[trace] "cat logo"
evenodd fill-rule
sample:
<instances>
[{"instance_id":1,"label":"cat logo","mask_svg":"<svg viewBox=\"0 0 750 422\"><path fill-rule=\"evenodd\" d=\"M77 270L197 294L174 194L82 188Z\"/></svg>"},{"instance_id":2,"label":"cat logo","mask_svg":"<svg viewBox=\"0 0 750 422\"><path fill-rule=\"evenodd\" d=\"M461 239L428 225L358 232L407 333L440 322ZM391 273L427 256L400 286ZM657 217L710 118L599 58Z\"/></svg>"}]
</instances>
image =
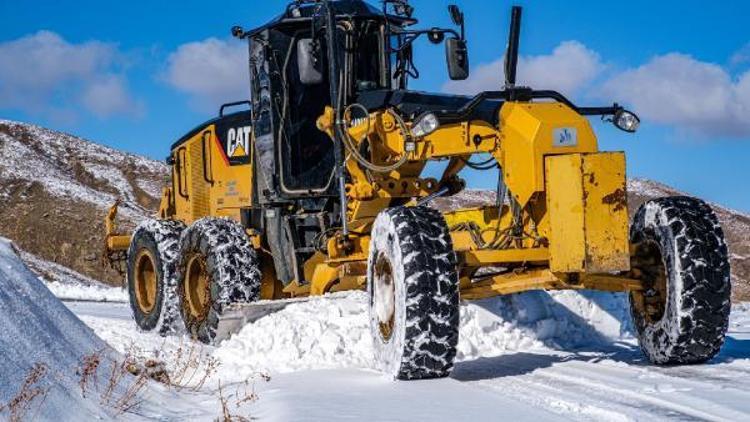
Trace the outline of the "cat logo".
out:
<instances>
[{"instance_id":1,"label":"cat logo","mask_svg":"<svg viewBox=\"0 0 750 422\"><path fill-rule=\"evenodd\" d=\"M227 135L227 157L241 157L248 156L249 154L251 131L251 126L246 126L242 127L229 129Z\"/></svg>"}]
</instances>

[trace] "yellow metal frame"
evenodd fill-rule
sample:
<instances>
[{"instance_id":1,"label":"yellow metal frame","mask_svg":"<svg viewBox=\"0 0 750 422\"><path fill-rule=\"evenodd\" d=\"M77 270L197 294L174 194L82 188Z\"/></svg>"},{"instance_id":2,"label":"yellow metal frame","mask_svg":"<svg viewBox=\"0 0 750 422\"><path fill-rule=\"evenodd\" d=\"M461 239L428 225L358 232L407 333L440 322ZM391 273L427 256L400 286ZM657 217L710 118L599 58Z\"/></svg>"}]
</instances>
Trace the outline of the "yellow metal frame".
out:
<instances>
[{"instance_id":1,"label":"yellow metal frame","mask_svg":"<svg viewBox=\"0 0 750 422\"><path fill-rule=\"evenodd\" d=\"M404 140L407 135L390 112L372 112L368 118L348 130L354 143L368 142L371 162L384 166L407 156L404 164L396 170L385 173L367 172L349 155L345 164L351 180L346 189L348 203L347 214L353 235L346 243L339 236L329 239L326 254L318 252L304 264L304 280L295 280L281 291L269 265L265 266L263 298L290 296L319 295L332 291L363 288L369 247L369 230L376 215L397 200L402 203L434 193L442 183L458 174L467 159L478 153L491 154L502 169L504 181L512 195L512 203L448 212L444 214L458 258L462 298L473 299L534 289L591 289L625 291L639 290L638 280L616 275L629 271L628 230L625 184L625 162L623 153L602 153L588 120L564 104L555 102L507 102L500 108L498 129L483 121L469 121L444 125L422 138L414 139L414 150L406 151ZM189 224L201 216L218 215L240 220L240 208L249 206L252 195L252 164L231 167L220 158L223 153L215 139L215 127L211 125L174 151L173 186L164 190L159 217L177 219ZM421 177L427 161L450 159L441 180ZM126 249L126 237L115 235L112 214L107 227L107 248ZM209 167L215 184L206 184L201 173L204 163L196 151L207 146L211 159ZM329 107L317 121L318 128L332 136L335 115ZM497 267L497 274L483 278L473 276L480 267ZM249 233L256 248L263 248L263 239L255 233ZM571 135L562 142L555 137L561 131ZM189 191L186 196L178 188Z\"/></svg>"}]
</instances>

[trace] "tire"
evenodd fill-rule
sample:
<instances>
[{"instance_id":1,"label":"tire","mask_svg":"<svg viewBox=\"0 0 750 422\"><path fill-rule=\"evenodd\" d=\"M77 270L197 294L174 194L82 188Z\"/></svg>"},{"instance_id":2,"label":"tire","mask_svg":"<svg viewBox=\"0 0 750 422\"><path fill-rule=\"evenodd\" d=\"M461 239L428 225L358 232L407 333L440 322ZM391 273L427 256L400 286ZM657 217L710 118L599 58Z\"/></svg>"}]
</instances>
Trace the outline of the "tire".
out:
<instances>
[{"instance_id":1,"label":"tire","mask_svg":"<svg viewBox=\"0 0 750 422\"><path fill-rule=\"evenodd\" d=\"M443 217L437 210L425 207L398 207L385 210L378 215L373 226L368 261L367 280L370 311L370 324L374 347L376 365L380 370L396 379L422 379L443 377L449 375L454 363L459 332L459 289L456 257L449 232Z\"/></svg>"},{"instance_id":2,"label":"tire","mask_svg":"<svg viewBox=\"0 0 750 422\"><path fill-rule=\"evenodd\" d=\"M722 230L711 208L705 202L689 197L669 197L649 201L642 205L635 215L630 234L634 252L631 261L631 275L644 281L644 291L630 293L631 313L641 349L648 359L654 364L692 364L705 362L716 355L723 344L728 325L731 303L730 269L727 248Z\"/></svg>"},{"instance_id":3,"label":"tire","mask_svg":"<svg viewBox=\"0 0 750 422\"><path fill-rule=\"evenodd\" d=\"M253 302L259 299L261 275L258 257L242 227L231 219L207 217L197 221L185 230L181 238L180 261L178 268L178 294L180 301L180 311L187 331L195 339L207 344L213 344L216 339L216 329L225 310L232 304Z\"/></svg>"},{"instance_id":4,"label":"tire","mask_svg":"<svg viewBox=\"0 0 750 422\"><path fill-rule=\"evenodd\" d=\"M179 243L180 235L185 226L180 221L149 219L140 224L133 233L127 256L127 283L132 314L138 328L144 331L154 331L163 336L184 331L180 315L177 294L176 268L179 255Z\"/></svg>"}]
</instances>

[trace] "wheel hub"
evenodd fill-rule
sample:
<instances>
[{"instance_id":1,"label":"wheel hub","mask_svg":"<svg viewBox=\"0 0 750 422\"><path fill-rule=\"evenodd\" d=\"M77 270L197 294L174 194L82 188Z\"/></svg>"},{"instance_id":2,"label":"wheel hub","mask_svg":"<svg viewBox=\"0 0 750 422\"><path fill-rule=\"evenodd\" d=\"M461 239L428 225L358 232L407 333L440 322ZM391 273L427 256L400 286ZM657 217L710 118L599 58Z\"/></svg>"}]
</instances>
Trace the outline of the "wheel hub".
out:
<instances>
[{"instance_id":1,"label":"wheel hub","mask_svg":"<svg viewBox=\"0 0 750 422\"><path fill-rule=\"evenodd\" d=\"M646 241L636 245L631 264L631 272L635 278L640 279L643 283L643 290L631 292L636 307L648 324L655 323L663 318L667 301L667 274L664 261L658 245L652 241Z\"/></svg>"},{"instance_id":2,"label":"wheel hub","mask_svg":"<svg viewBox=\"0 0 750 422\"><path fill-rule=\"evenodd\" d=\"M139 308L144 314L148 314L152 312L156 305L157 275L155 261L154 257L148 249L141 249L136 256L135 277L135 285L136 301Z\"/></svg>"},{"instance_id":3,"label":"wheel hub","mask_svg":"<svg viewBox=\"0 0 750 422\"><path fill-rule=\"evenodd\" d=\"M395 287L391 262L385 255L381 253L377 257L374 268L373 293L374 308L378 321L379 331L381 336L384 341L388 341L392 336L395 324Z\"/></svg>"},{"instance_id":4,"label":"wheel hub","mask_svg":"<svg viewBox=\"0 0 750 422\"><path fill-rule=\"evenodd\" d=\"M209 282L210 278L206 268L205 261L202 256L195 254L188 261L186 271L186 276L184 282L184 287L185 295L183 305L191 319L198 321L202 321L206 316L210 307L210 297Z\"/></svg>"}]
</instances>

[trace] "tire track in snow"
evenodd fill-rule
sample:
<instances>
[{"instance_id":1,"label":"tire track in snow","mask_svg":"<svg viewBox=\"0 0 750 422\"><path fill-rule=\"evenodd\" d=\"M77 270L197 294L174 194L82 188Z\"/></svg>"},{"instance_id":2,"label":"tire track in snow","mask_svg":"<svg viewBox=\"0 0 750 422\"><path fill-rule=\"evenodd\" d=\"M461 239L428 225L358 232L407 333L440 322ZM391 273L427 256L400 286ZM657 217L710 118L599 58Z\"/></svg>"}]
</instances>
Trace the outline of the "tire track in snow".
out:
<instances>
[{"instance_id":1,"label":"tire track in snow","mask_svg":"<svg viewBox=\"0 0 750 422\"><path fill-rule=\"evenodd\" d=\"M746 413L737 411L703 400L691 395L684 395L680 402L671 401L657 396L653 396L626 388L616 387L610 386L603 382L594 381L591 373L586 375L592 378L584 378L579 375L573 375L560 372L549 371L540 373L540 376L558 380L578 385L589 391L603 391L611 393L615 395L632 399L638 403L646 403L658 408L671 410L685 416L708 421L725 421L746 420L750 415ZM686 401L694 401L713 408L718 413L712 413L701 410L686 404Z\"/></svg>"},{"instance_id":2,"label":"tire track in snow","mask_svg":"<svg viewBox=\"0 0 750 422\"><path fill-rule=\"evenodd\" d=\"M741 384L738 388L704 378L714 372L714 365L704 366L705 373L696 373L694 379L673 376L666 372L672 368L645 367L608 361L590 362L578 360L569 355L525 355L520 357L516 355L500 356L483 364L469 364L474 368L457 367L456 378L481 388L489 390L546 408L551 411L578 419L582 416L595 420L637 420L658 418L695 419L715 421L736 420L750 420L750 392Z\"/></svg>"},{"instance_id":3,"label":"tire track in snow","mask_svg":"<svg viewBox=\"0 0 750 422\"><path fill-rule=\"evenodd\" d=\"M589 397L584 400L577 392L570 390L567 385L556 382L542 381L533 377L520 376L501 380L489 380L473 382L471 384L480 389L493 392L504 397L511 397L519 401L528 403L536 407L544 408L550 411L575 420L608 421L621 422L645 419L655 416L652 413L638 410L634 411L630 407L609 401Z\"/></svg>"},{"instance_id":4,"label":"tire track in snow","mask_svg":"<svg viewBox=\"0 0 750 422\"><path fill-rule=\"evenodd\" d=\"M692 369L693 377L673 376L670 372L674 369L681 370L686 367L635 366L603 362L596 364L580 361L572 361L568 364L555 367L550 373L574 378L606 388L614 389L611 385L618 386L617 391L631 397L654 403L665 403L663 407L676 409L680 408L688 410L686 414L690 416L691 409L698 410L699 415L709 409L714 419L703 416L695 416L710 420L750 420L750 407L742 410L727 406L747 403L750 399L749 390L733 385L719 385L711 380L715 370L714 365L708 364L688 368ZM656 397L654 394L668 397Z\"/></svg>"},{"instance_id":5,"label":"tire track in snow","mask_svg":"<svg viewBox=\"0 0 750 422\"><path fill-rule=\"evenodd\" d=\"M546 354L532 354L522 353L514 355L502 355L480 364L470 363L471 368L467 370L466 365L459 364L454 377L482 389L489 390L503 396L511 396L515 399L545 408L550 411L575 420L610 421L627 421L675 418L674 410L653 407L616 394L604 393L595 389L584 388L580 385L557 379L541 376L547 371L553 371L554 367L567 364L572 355Z\"/></svg>"}]
</instances>

